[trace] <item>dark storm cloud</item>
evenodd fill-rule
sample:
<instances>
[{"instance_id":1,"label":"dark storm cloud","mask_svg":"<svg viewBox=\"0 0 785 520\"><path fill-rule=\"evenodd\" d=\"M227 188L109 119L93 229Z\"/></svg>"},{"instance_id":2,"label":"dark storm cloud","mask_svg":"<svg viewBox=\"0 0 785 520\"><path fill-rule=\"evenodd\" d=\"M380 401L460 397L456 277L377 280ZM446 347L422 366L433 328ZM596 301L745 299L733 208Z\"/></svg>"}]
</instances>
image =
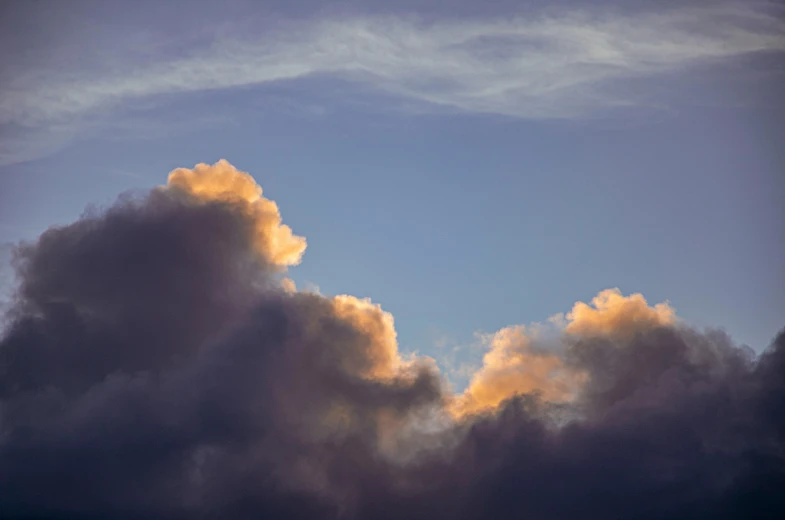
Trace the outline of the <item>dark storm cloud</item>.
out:
<instances>
[{"instance_id":1,"label":"dark storm cloud","mask_svg":"<svg viewBox=\"0 0 785 520\"><path fill-rule=\"evenodd\" d=\"M445 463L427 465L412 472L433 473L414 501L397 500L386 495L377 503L369 503L363 518L522 518L545 519L592 518L782 518L785 507L781 489L785 488L785 430L781 412L785 399L785 333L781 334L760 360L753 360L751 353L735 347L721 334L702 335L693 331L668 328L651 331L619 344L600 339L573 347L582 354L572 361L588 369L593 379L584 397L586 408L581 418L557 429L547 417L557 411L529 397L512 400L497 415L476 421Z\"/></svg>"},{"instance_id":2,"label":"dark storm cloud","mask_svg":"<svg viewBox=\"0 0 785 520\"><path fill-rule=\"evenodd\" d=\"M424 448L403 458L394 445L407 426L440 414L449 398L433 368L417 362L380 377L390 359L380 312L366 304L280 290L278 266L269 265L259 250L258 224L244 205L230 199L204 200L174 188L122 200L105 211L94 211L73 224L49 230L36 242L17 249L19 288L0 345L0 515L4 518L531 518L782 518L785 511L785 419L785 333L760 358L719 333L701 333L678 324L620 336L576 337L563 361L589 378L574 404L552 405L527 395L507 402L496 414L456 420L435 433L414 429L413 440Z\"/></svg>"}]
</instances>

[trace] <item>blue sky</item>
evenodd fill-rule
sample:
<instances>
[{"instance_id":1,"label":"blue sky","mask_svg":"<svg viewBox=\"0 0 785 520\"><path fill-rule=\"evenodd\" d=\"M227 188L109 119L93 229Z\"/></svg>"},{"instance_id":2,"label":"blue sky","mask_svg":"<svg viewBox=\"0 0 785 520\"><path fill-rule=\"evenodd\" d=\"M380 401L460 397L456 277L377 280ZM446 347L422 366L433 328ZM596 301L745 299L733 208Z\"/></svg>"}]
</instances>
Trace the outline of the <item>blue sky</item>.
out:
<instances>
[{"instance_id":1,"label":"blue sky","mask_svg":"<svg viewBox=\"0 0 785 520\"><path fill-rule=\"evenodd\" d=\"M109 204L120 192L163 184L170 169L223 159L252 174L281 208L285 222L310 242L302 264L289 273L299 284L314 283L323 293L369 296L394 315L402 348L440 357L447 346L472 344L475 332L546 319L610 287L644 294L651 303L669 300L682 318L697 325L723 327L739 341L762 349L784 323L785 309L785 104L777 91L784 78L785 11L769 2L658 2L656 11L644 2L503 2L489 9L467 2L340 3L230 2L224 7L197 2L73 2L4 3L0 86L0 239L6 260L11 242L33 238L51 224L73 221L90 203Z\"/></svg>"}]
</instances>

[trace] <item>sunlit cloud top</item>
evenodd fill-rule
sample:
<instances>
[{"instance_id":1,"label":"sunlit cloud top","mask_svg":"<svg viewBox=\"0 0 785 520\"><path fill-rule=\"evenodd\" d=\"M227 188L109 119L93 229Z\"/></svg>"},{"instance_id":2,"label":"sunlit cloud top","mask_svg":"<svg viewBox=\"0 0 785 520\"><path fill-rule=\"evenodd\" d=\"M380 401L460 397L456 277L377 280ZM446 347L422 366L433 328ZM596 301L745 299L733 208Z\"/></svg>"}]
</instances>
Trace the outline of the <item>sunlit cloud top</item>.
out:
<instances>
[{"instance_id":1,"label":"sunlit cloud top","mask_svg":"<svg viewBox=\"0 0 785 520\"><path fill-rule=\"evenodd\" d=\"M198 200L208 202L222 202L232 204L244 213L253 226L256 249L270 265L284 267L299 264L307 245L306 238L294 235L290 227L283 224L279 209L275 202L262 196L263 190L249 173L238 170L226 160L221 160L212 165L201 163L192 168L179 168L172 171L169 175L166 189L183 191Z\"/></svg>"}]
</instances>

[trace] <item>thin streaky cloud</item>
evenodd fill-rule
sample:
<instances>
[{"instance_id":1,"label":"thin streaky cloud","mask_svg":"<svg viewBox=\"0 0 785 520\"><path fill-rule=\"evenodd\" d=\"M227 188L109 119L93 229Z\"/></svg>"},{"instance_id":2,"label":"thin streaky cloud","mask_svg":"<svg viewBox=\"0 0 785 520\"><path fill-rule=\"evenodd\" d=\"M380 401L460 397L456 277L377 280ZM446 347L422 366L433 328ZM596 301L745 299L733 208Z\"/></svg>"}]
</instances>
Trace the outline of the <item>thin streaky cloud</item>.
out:
<instances>
[{"instance_id":1,"label":"thin streaky cloud","mask_svg":"<svg viewBox=\"0 0 785 520\"><path fill-rule=\"evenodd\" d=\"M168 58L162 50L151 63L119 69L109 74L67 74L49 70L24 70L8 82L0 98L0 124L6 127L28 129L80 121L132 102L147 101L155 96L262 85L326 75L353 81L392 95L462 111L499 114L520 118L574 118L603 109L642 105L642 95L616 88L622 80L644 78L754 53L785 51L785 20L753 3L746 6L717 5L631 15L576 12L527 18L457 20L427 23L413 17L383 16L282 23L255 39L233 39L222 35L208 47L186 57Z\"/></svg>"}]
</instances>

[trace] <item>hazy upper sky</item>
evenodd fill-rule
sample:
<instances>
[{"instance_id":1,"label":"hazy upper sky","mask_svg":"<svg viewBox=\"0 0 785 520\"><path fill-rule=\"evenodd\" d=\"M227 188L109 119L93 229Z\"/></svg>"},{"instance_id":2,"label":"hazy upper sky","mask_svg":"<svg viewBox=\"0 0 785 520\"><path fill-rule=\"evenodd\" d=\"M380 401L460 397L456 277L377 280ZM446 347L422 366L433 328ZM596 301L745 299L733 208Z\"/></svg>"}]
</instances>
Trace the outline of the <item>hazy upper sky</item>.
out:
<instances>
[{"instance_id":1,"label":"hazy upper sky","mask_svg":"<svg viewBox=\"0 0 785 520\"><path fill-rule=\"evenodd\" d=\"M213 2L75 1L4 1L0 13L0 236L6 263L9 243L34 238L51 224L72 222L89 203L109 204L120 192L163 184L170 170L225 159L253 176L280 208L285 222L310 242L302 263L289 272L298 285L315 284L324 293L369 296L394 315L402 349L442 357L444 350L474 342L474 333L545 319L610 287L644 294L652 303L668 300L682 318L698 325L723 327L737 339L761 350L782 326L785 310L785 100L779 91L785 79L785 11L776 2L644 1L526 2L413 1L391 2L241 1Z\"/></svg>"}]
</instances>

